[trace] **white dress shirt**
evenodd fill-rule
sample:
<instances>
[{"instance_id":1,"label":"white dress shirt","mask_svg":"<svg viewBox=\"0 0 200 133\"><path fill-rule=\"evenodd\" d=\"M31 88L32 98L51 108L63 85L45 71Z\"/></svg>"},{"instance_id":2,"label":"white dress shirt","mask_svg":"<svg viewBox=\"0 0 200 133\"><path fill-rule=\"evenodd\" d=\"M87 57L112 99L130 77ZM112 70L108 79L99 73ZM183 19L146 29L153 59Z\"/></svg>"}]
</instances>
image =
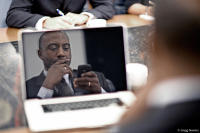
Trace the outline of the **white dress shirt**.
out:
<instances>
[{"instance_id":1,"label":"white dress shirt","mask_svg":"<svg viewBox=\"0 0 200 133\"><path fill-rule=\"evenodd\" d=\"M153 87L151 92L150 93L147 98L147 105L150 107L163 108L169 105L176 104L183 102L187 102L200 99L200 76L195 76L193 77L182 77L166 80L160 82ZM120 127L117 125L108 130L109 133L119 133L120 131Z\"/></svg>"},{"instance_id":2,"label":"white dress shirt","mask_svg":"<svg viewBox=\"0 0 200 133\"><path fill-rule=\"evenodd\" d=\"M48 18L51 18L47 16L43 16L45 17L40 18L37 22L35 26L36 29L39 30L44 30L43 26L43 22ZM80 14L87 15L89 17L88 20L88 21L92 19L93 19L97 18L91 13L87 12L83 12Z\"/></svg>"},{"instance_id":3,"label":"white dress shirt","mask_svg":"<svg viewBox=\"0 0 200 133\"><path fill-rule=\"evenodd\" d=\"M190 101L200 99L200 77L198 76L191 77L193 76L189 77L184 77L176 78L168 80L163 81L159 83L153 88L151 93L149 94L147 104L150 106L160 107L164 107L168 105L178 103Z\"/></svg>"}]
</instances>

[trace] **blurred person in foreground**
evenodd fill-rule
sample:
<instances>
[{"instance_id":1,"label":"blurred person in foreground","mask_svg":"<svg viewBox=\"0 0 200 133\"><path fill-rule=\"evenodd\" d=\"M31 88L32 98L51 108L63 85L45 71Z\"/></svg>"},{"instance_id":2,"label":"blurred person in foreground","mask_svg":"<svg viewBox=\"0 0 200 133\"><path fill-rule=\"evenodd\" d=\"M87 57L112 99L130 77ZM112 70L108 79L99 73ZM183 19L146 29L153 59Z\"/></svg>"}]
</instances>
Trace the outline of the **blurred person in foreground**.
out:
<instances>
[{"instance_id":1,"label":"blurred person in foreground","mask_svg":"<svg viewBox=\"0 0 200 133\"><path fill-rule=\"evenodd\" d=\"M186 132L200 132L199 122L200 118L200 60L200 20L200 0L161 0L156 3L155 14L155 22L154 43L150 52L152 69L151 76L142 97L139 98L137 104L133 105L129 111L123 116L121 123L117 126L116 130L111 130L111 132L128 133L163 133Z\"/></svg>"},{"instance_id":2,"label":"blurred person in foreground","mask_svg":"<svg viewBox=\"0 0 200 133\"><path fill-rule=\"evenodd\" d=\"M89 0L90 3L92 7L92 9L87 9L89 10L84 11L84 7L87 2L85 1L87 0L13 0L11 4L10 8L7 14L7 17L6 22L9 27L21 28L28 27L34 27L39 30L44 29L42 28L51 29L72 28L76 25L84 25L88 20L96 18L107 19L111 18L112 17L114 13L113 4L112 0ZM58 9L62 12L58 12L57 10Z\"/></svg>"},{"instance_id":3,"label":"blurred person in foreground","mask_svg":"<svg viewBox=\"0 0 200 133\"><path fill-rule=\"evenodd\" d=\"M20 79L20 69L21 71L20 64L20 55L16 52L15 48L10 44L12 43L1 43L0 46L0 130L4 130L10 128L17 128L27 126L26 124L24 112L23 108L23 104L21 92Z\"/></svg>"}]
</instances>

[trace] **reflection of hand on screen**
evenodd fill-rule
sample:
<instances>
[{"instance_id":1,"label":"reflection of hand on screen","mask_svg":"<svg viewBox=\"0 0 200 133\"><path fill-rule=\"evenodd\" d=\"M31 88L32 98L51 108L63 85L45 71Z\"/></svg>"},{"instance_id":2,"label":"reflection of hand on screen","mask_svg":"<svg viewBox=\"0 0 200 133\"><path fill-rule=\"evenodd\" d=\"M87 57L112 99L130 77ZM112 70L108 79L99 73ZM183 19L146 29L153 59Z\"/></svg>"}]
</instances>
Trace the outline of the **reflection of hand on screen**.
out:
<instances>
[{"instance_id":1,"label":"reflection of hand on screen","mask_svg":"<svg viewBox=\"0 0 200 133\"><path fill-rule=\"evenodd\" d=\"M65 60L58 60L57 62L52 65L49 69L45 80L44 81L42 86L49 89L53 89L55 85L59 83L64 75L66 74L70 74L68 75L72 76L72 71L70 67L65 63L67 61Z\"/></svg>"},{"instance_id":2,"label":"reflection of hand on screen","mask_svg":"<svg viewBox=\"0 0 200 133\"><path fill-rule=\"evenodd\" d=\"M97 75L94 73L96 72L90 71L89 72L83 73L80 78L78 78L74 79L74 87L76 88L80 88L91 91L93 93L101 93L101 88Z\"/></svg>"},{"instance_id":3,"label":"reflection of hand on screen","mask_svg":"<svg viewBox=\"0 0 200 133\"><path fill-rule=\"evenodd\" d=\"M92 66L90 64L86 64L84 65L79 65L78 68L78 72L77 76L80 77L81 77L81 74L84 73L91 71L92 71Z\"/></svg>"}]
</instances>

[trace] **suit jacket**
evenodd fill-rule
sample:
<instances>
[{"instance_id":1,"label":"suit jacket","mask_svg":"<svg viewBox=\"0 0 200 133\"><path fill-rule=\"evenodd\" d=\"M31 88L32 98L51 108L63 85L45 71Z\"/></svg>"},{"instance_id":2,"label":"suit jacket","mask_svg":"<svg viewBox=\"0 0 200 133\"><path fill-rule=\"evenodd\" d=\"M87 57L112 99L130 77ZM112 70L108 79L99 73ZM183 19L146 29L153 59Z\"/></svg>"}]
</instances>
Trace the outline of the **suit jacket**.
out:
<instances>
[{"instance_id":1,"label":"suit jacket","mask_svg":"<svg viewBox=\"0 0 200 133\"><path fill-rule=\"evenodd\" d=\"M126 124L122 125L118 132L121 133L173 133L177 132L178 133L187 132L191 133L192 132L199 132L200 130L199 126L200 114L200 76L182 76L179 77L168 79L164 81L164 80L156 84L147 98L146 102L148 106L140 116Z\"/></svg>"},{"instance_id":2,"label":"suit jacket","mask_svg":"<svg viewBox=\"0 0 200 133\"><path fill-rule=\"evenodd\" d=\"M41 72L40 75L37 76L32 78L27 81L26 82L26 91L27 97L28 99L33 98L38 98L37 95L42 85L44 80L45 80L45 76L43 72ZM107 92L111 92L115 91L115 88L111 81L105 78L103 74L104 73L94 72L96 73L99 80L100 86ZM80 88L74 88L76 89L72 88L74 89L74 93L76 93L73 95L79 95L90 94L92 93L88 91ZM77 72L75 69L73 72L73 76L74 74L76 78Z\"/></svg>"},{"instance_id":3,"label":"suit jacket","mask_svg":"<svg viewBox=\"0 0 200 133\"><path fill-rule=\"evenodd\" d=\"M7 14L7 17L6 22L8 26L13 27L19 28L26 27L34 27L38 20L44 16L48 16L52 17L59 16L57 12L56 13L56 9L59 9L65 14L69 12L77 13L81 13L86 2L86 0L13 0L13 1ZM88 11L88 12L92 13L95 17L100 18L108 19L112 17L114 13L113 4L112 0L89 0L91 4L94 8Z\"/></svg>"},{"instance_id":4,"label":"suit jacket","mask_svg":"<svg viewBox=\"0 0 200 133\"><path fill-rule=\"evenodd\" d=\"M130 122L125 124L127 125L123 125L118 132L119 133L170 133L181 132L179 133L186 132L199 132L200 130L199 126L200 114L200 99L196 100L174 104L168 106L163 108L151 108L145 112L139 120Z\"/></svg>"}]
</instances>

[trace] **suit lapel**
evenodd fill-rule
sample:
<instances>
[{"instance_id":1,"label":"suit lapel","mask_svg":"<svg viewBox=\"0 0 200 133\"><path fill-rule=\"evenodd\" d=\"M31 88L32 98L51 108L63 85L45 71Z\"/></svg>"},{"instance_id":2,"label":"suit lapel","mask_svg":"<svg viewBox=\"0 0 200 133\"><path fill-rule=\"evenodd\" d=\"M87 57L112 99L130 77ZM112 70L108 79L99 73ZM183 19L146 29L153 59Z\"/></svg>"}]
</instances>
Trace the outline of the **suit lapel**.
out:
<instances>
[{"instance_id":1,"label":"suit lapel","mask_svg":"<svg viewBox=\"0 0 200 133\"><path fill-rule=\"evenodd\" d=\"M37 80L36 85L41 87L45 79L45 75L44 75L43 71L42 71L39 76Z\"/></svg>"}]
</instances>

